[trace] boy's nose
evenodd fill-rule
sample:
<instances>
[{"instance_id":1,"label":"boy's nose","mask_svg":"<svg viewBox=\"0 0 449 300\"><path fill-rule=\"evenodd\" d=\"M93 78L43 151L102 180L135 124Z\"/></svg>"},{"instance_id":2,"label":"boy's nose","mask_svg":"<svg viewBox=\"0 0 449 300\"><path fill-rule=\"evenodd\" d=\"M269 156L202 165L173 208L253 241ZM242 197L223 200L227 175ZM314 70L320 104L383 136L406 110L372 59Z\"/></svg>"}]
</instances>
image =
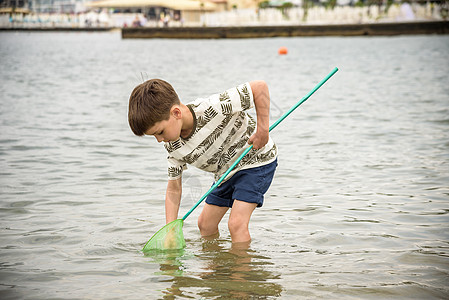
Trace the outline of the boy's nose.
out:
<instances>
[{"instance_id":1,"label":"boy's nose","mask_svg":"<svg viewBox=\"0 0 449 300\"><path fill-rule=\"evenodd\" d=\"M163 141L163 138L159 136L155 136L157 140L159 143Z\"/></svg>"}]
</instances>

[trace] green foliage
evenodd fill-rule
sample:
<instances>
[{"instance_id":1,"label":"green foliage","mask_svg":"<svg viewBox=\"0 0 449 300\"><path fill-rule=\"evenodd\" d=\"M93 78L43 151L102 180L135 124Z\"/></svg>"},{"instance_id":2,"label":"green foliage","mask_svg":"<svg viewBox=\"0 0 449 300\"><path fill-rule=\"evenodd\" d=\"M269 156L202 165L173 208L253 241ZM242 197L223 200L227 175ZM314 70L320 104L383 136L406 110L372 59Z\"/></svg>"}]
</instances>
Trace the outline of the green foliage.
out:
<instances>
[{"instance_id":1,"label":"green foliage","mask_svg":"<svg viewBox=\"0 0 449 300\"><path fill-rule=\"evenodd\" d=\"M329 9L329 8L333 10L335 7L337 3L337 0L328 0L325 4L325 8L328 9Z\"/></svg>"},{"instance_id":2,"label":"green foliage","mask_svg":"<svg viewBox=\"0 0 449 300\"><path fill-rule=\"evenodd\" d=\"M363 7L364 5L364 1L362 0L358 0L355 4L356 7Z\"/></svg>"},{"instance_id":3,"label":"green foliage","mask_svg":"<svg viewBox=\"0 0 449 300\"><path fill-rule=\"evenodd\" d=\"M393 5L394 1L395 0L387 0L385 7L385 11L384 9L385 14L387 14L390 7Z\"/></svg>"},{"instance_id":4,"label":"green foliage","mask_svg":"<svg viewBox=\"0 0 449 300\"><path fill-rule=\"evenodd\" d=\"M265 0L267 1L263 1L258 4L260 5L258 5L260 9L264 9L269 7L270 6L269 1Z\"/></svg>"},{"instance_id":5,"label":"green foliage","mask_svg":"<svg viewBox=\"0 0 449 300\"><path fill-rule=\"evenodd\" d=\"M285 2L279 7L283 10L286 10L293 7L293 4L290 2Z\"/></svg>"},{"instance_id":6,"label":"green foliage","mask_svg":"<svg viewBox=\"0 0 449 300\"><path fill-rule=\"evenodd\" d=\"M447 0L443 1L442 1L440 9L440 13L441 17L445 20L447 20L449 15L449 1Z\"/></svg>"}]
</instances>

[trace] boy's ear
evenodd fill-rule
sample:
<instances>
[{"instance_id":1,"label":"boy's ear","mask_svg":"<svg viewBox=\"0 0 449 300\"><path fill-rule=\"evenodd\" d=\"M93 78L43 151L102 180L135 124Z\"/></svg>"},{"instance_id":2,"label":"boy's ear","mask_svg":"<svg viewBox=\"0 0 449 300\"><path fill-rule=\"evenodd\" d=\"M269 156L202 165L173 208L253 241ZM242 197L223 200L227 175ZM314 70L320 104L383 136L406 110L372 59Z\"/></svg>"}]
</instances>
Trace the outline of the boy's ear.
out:
<instances>
[{"instance_id":1,"label":"boy's ear","mask_svg":"<svg viewBox=\"0 0 449 300\"><path fill-rule=\"evenodd\" d=\"M179 119L183 116L182 115L180 107L176 106L174 106L171 108L171 112L174 117Z\"/></svg>"}]
</instances>

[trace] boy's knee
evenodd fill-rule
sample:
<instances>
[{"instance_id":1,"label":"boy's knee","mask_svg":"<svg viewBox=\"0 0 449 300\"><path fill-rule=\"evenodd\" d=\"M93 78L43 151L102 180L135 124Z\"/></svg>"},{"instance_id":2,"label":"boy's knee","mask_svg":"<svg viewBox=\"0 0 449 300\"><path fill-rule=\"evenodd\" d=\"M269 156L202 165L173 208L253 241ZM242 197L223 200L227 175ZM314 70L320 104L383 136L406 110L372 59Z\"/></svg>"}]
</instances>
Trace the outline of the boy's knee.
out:
<instances>
[{"instance_id":1,"label":"boy's knee","mask_svg":"<svg viewBox=\"0 0 449 300\"><path fill-rule=\"evenodd\" d=\"M200 231L201 235L205 236L212 235L218 232L218 226L214 226L208 222L207 223L207 219L201 215L200 216L198 219L198 227Z\"/></svg>"},{"instance_id":2,"label":"boy's knee","mask_svg":"<svg viewBox=\"0 0 449 300\"><path fill-rule=\"evenodd\" d=\"M205 230L203 229L207 226L206 225L204 217L201 216L203 215L200 215L197 221L198 227L201 230L199 231Z\"/></svg>"},{"instance_id":3,"label":"boy's knee","mask_svg":"<svg viewBox=\"0 0 449 300\"><path fill-rule=\"evenodd\" d=\"M228 221L228 228L231 234L237 233L242 231L246 231L248 228L248 223L243 220L239 218L234 218L230 217Z\"/></svg>"}]
</instances>

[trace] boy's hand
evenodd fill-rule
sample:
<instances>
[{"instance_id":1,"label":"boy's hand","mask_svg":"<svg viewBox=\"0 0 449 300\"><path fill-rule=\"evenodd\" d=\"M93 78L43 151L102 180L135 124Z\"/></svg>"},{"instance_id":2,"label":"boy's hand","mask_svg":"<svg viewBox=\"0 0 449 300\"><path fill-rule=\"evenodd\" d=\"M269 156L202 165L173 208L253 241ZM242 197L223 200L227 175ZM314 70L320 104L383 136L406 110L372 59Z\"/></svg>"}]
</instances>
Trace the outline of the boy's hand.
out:
<instances>
[{"instance_id":1,"label":"boy's hand","mask_svg":"<svg viewBox=\"0 0 449 300\"><path fill-rule=\"evenodd\" d=\"M268 143L269 137L269 131L267 130L257 130L256 133L251 136L248 141L248 144L252 144L254 149L259 149L263 147Z\"/></svg>"},{"instance_id":2,"label":"boy's hand","mask_svg":"<svg viewBox=\"0 0 449 300\"><path fill-rule=\"evenodd\" d=\"M168 180L165 203L166 224L177 219L180 204L181 200L182 190L182 178L179 178L175 180Z\"/></svg>"}]
</instances>

